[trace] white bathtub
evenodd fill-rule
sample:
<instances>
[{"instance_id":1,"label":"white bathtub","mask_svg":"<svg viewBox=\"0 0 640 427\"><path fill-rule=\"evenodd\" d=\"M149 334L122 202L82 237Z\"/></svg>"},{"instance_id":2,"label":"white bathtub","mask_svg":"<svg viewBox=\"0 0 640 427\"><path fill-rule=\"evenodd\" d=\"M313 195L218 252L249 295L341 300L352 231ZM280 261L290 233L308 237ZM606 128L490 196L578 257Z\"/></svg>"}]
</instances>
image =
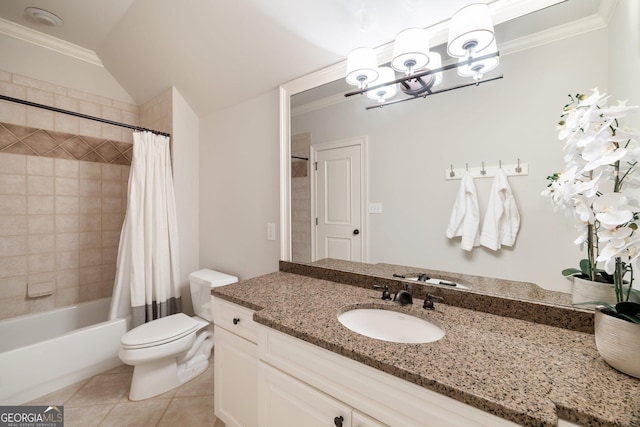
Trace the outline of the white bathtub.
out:
<instances>
[{"instance_id":1,"label":"white bathtub","mask_svg":"<svg viewBox=\"0 0 640 427\"><path fill-rule=\"evenodd\" d=\"M130 319L118 319L107 322L110 298L97 300L52 310L47 312L21 316L0 321L0 405L21 404L119 365L123 363L118 358L120 340L130 327Z\"/></svg>"}]
</instances>

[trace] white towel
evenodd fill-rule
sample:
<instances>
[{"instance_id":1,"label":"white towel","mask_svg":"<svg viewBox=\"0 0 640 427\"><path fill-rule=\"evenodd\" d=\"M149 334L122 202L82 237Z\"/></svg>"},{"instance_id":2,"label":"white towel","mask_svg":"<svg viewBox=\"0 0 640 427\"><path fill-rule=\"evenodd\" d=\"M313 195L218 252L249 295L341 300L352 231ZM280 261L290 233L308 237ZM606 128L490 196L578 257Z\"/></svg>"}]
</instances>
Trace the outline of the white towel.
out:
<instances>
[{"instance_id":1,"label":"white towel","mask_svg":"<svg viewBox=\"0 0 640 427\"><path fill-rule=\"evenodd\" d=\"M502 169L498 169L492 185L489 201L480 237L480 244L495 251L500 249L502 245L507 246L513 246L519 229L520 221L520 217L514 196L508 182L507 177Z\"/></svg>"},{"instance_id":2,"label":"white towel","mask_svg":"<svg viewBox=\"0 0 640 427\"><path fill-rule=\"evenodd\" d=\"M462 180L446 232L447 237L450 238L461 236L461 249L469 251L475 246L479 246L479 220L480 222L477 194L473 178L469 171L465 171L463 175Z\"/></svg>"}]
</instances>

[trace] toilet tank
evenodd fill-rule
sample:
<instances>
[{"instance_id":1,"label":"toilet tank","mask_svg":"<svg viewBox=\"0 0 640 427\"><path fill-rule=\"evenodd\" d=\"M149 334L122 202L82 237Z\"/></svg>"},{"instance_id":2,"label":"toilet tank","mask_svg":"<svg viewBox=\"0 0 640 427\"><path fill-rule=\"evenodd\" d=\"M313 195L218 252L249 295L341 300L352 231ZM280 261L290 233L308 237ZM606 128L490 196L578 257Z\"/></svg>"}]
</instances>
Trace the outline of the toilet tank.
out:
<instances>
[{"instance_id":1,"label":"toilet tank","mask_svg":"<svg viewBox=\"0 0 640 427\"><path fill-rule=\"evenodd\" d=\"M215 287L227 285L238 281L237 277L209 269L201 269L190 274L189 276L191 295L194 312L196 315L212 323L211 300L211 289Z\"/></svg>"}]
</instances>

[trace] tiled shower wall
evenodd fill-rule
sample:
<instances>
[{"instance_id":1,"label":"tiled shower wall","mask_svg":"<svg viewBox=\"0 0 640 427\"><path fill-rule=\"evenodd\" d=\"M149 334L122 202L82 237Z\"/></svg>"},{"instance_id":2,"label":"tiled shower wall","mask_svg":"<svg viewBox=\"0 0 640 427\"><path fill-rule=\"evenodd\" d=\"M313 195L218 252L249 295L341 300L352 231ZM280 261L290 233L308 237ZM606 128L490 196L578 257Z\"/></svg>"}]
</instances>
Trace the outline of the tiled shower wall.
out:
<instances>
[{"instance_id":1,"label":"tiled shower wall","mask_svg":"<svg viewBox=\"0 0 640 427\"><path fill-rule=\"evenodd\" d=\"M0 101L0 182L0 319L45 310L111 295L120 233L125 210L132 130L4 101ZM0 71L0 94L134 125L139 123L139 113L137 106L5 72ZM28 285L52 282L56 288L52 296L28 297Z\"/></svg>"},{"instance_id":2,"label":"tiled shower wall","mask_svg":"<svg viewBox=\"0 0 640 427\"><path fill-rule=\"evenodd\" d=\"M292 224L292 261L306 263L311 261L311 207L310 184L310 160L292 159L291 172L291 204L292 216L291 220ZM293 135L291 139L291 154L298 157L309 158L312 137L310 133L302 133L304 134Z\"/></svg>"}]
</instances>

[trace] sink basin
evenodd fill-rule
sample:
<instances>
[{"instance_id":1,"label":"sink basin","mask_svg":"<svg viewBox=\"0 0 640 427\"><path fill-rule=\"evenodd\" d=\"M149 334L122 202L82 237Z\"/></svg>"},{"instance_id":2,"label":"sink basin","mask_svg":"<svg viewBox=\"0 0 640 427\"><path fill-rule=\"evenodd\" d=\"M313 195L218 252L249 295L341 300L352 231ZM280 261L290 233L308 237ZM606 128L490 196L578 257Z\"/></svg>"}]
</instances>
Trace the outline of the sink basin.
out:
<instances>
[{"instance_id":1,"label":"sink basin","mask_svg":"<svg viewBox=\"0 0 640 427\"><path fill-rule=\"evenodd\" d=\"M402 343L426 343L436 341L442 338L445 334L444 330L438 326L426 320L407 314L395 311L379 309L354 309L342 313L338 315L338 319L342 325L355 332L368 337L386 341Z\"/></svg>"}]
</instances>

